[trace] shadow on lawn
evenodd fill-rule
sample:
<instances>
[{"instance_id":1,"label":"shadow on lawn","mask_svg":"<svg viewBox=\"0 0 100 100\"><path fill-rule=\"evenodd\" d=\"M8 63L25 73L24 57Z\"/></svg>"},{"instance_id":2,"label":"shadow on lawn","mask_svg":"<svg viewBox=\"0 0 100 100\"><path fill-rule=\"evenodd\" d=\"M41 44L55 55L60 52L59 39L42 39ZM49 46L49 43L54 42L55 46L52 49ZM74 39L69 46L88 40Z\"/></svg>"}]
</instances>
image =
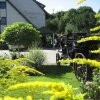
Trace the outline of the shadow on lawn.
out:
<instances>
[{"instance_id":1,"label":"shadow on lawn","mask_svg":"<svg viewBox=\"0 0 100 100\"><path fill-rule=\"evenodd\" d=\"M62 66L58 67L57 65L43 65L43 66L38 68L37 70L39 70L39 71L44 73L45 75L50 76L59 76L60 75L61 77L61 74L69 73L73 71L72 70L71 65L70 67Z\"/></svg>"}]
</instances>

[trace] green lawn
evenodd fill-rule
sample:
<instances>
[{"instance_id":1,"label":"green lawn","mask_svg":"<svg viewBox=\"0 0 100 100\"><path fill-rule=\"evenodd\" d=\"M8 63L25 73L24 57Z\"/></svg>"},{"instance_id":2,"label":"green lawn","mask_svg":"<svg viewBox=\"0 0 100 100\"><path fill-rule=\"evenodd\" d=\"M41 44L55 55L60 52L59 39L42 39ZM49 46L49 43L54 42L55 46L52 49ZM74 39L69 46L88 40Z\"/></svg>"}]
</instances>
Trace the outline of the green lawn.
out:
<instances>
[{"instance_id":1,"label":"green lawn","mask_svg":"<svg viewBox=\"0 0 100 100\"><path fill-rule=\"evenodd\" d=\"M65 84L69 84L76 88L79 87L80 87L81 84L78 82L71 68L72 67L67 67L63 66L59 67L52 65L54 66L43 66L39 68L37 68L45 74L45 76L39 76L31 77L27 80L30 81L42 81L57 82L64 82Z\"/></svg>"}]
</instances>

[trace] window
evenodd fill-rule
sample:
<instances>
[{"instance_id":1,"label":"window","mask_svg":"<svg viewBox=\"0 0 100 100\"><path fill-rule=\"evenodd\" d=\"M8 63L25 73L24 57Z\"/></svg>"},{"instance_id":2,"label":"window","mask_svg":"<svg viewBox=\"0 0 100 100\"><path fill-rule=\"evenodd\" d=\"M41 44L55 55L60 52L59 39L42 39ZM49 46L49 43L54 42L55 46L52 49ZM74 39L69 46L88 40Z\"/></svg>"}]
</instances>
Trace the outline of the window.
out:
<instances>
[{"instance_id":1,"label":"window","mask_svg":"<svg viewBox=\"0 0 100 100\"><path fill-rule=\"evenodd\" d=\"M0 25L6 25L6 17L1 17L0 20Z\"/></svg>"},{"instance_id":2,"label":"window","mask_svg":"<svg viewBox=\"0 0 100 100\"><path fill-rule=\"evenodd\" d=\"M0 9L6 9L6 2L0 2Z\"/></svg>"}]
</instances>

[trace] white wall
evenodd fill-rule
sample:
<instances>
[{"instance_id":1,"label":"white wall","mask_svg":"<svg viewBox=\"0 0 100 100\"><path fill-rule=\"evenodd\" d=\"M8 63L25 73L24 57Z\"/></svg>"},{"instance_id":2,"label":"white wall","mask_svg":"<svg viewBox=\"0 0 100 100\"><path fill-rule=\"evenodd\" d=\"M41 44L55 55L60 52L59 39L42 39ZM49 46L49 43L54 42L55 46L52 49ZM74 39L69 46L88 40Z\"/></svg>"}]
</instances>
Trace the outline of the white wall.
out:
<instances>
[{"instance_id":1,"label":"white wall","mask_svg":"<svg viewBox=\"0 0 100 100\"><path fill-rule=\"evenodd\" d=\"M45 26L45 14L43 10L32 0L9 0L17 7L15 8L19 8L17 9L21 11L19 12L21 12L30 20L32 24L36 26L38 28ZM9 12L11 13L9 15L13 15L12 18L13 16L15 20L14 14L15 16L14 9L13 11L11 7L7 7L9 8L8 11ZM20 16L18 14L15 15ZM16 18L17 20L19 19L17 18ZM10 23L12 22L7 22ZM9 17L11 16L7 16Z\"/></svg>"},{"instance_id":2,"label":"white wall","mask_svg":"<svg viewBox=\"0 0 100 100\"><path fill-rule=\"evenodd\" d=\"M15 10L7 1L7 25L9 25L15 22L24 22L29 23Z\"/></svg>"}]
</instances>

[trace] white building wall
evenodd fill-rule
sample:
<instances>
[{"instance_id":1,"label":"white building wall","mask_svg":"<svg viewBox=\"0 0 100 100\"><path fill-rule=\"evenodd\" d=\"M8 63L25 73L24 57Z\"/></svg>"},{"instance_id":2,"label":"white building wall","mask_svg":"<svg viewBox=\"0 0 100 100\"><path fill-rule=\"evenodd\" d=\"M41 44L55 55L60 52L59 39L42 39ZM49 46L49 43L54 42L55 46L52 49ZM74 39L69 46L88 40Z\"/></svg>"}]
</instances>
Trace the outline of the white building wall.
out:
<instances>
[{"instance_id":1,"label":"white building wall","mask_svg":"<svg viewBox=\"0 0 100 100\"><path fill-rule=\"evenodd\" d=\"M9 25L15 22L24 22L29 23L15 10L7 1L7 6L6 4L7 8L7 25Z\"/></svg>"},{"instance_id":2,"label":"white building wall","mask_svg":"<svg viewBox=\"0 0 100 100\"><path fill-rule=\"evenodd\" d=\"M27 18L28 20L29 18L30 22L38 28L45 26L45 12L32 0L10 0L19 11L20 9L20 13L21 11ZM12 13L14 18L14 13L13 15L14 11L12 12L11 10L10 13L12 16Z\"/></svg>"}]
</instances>

